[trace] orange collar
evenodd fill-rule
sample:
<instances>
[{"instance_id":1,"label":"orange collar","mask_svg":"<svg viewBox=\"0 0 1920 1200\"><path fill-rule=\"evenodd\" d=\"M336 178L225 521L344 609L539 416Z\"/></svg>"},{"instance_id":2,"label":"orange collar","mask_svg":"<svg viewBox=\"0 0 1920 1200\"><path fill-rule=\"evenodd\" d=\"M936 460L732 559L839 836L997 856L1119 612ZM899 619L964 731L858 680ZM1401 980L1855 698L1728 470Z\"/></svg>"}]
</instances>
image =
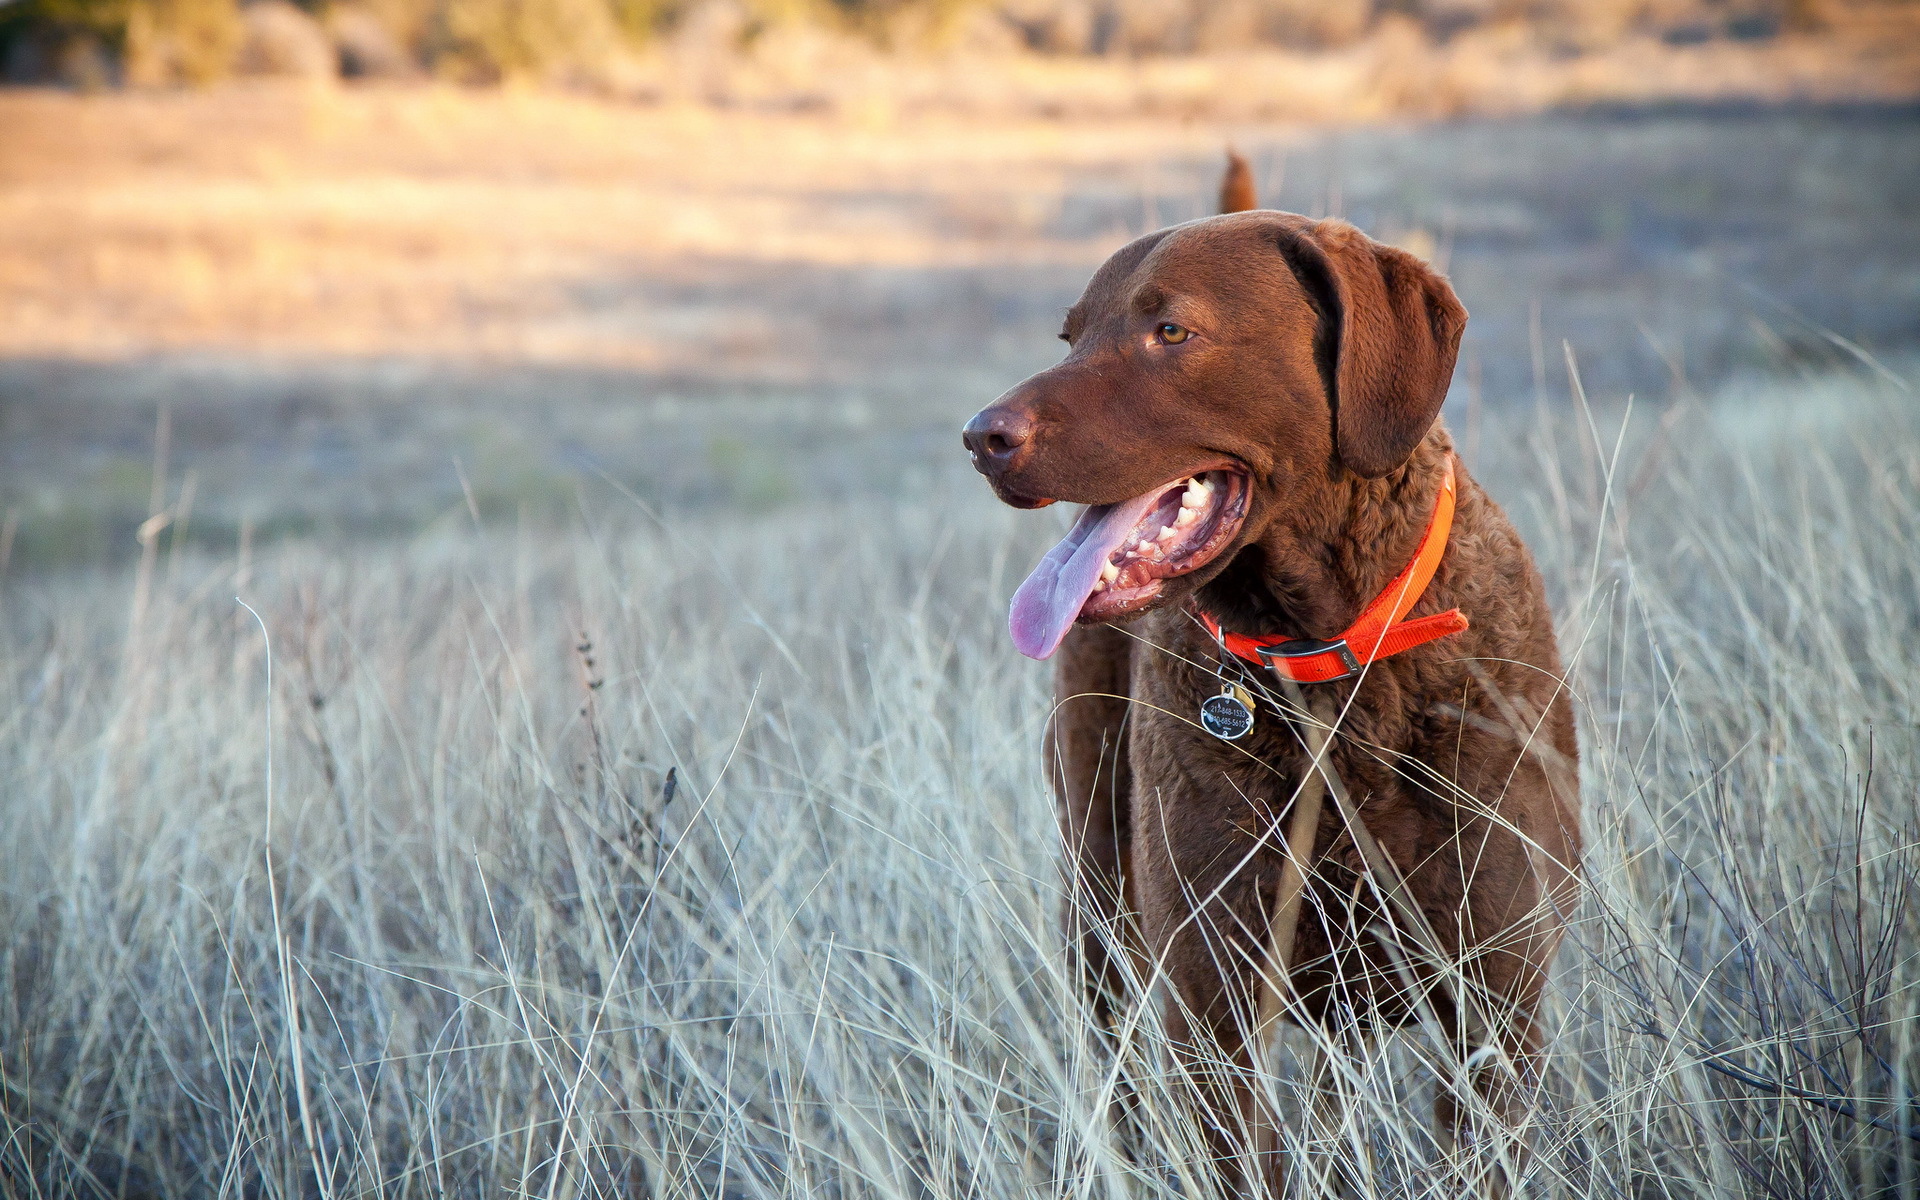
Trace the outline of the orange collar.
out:
<instances>
[{"instance_id":1,"label":"orange collar","mask_svg":"<svg viewBox=\"0 0 1920 1200\"><path fill-rule=\"evenodd\" d=\"M1212 615L1197 607L1193 610L1215 639L1229 652L1255 665L1269 667L1282 677L1301 683L1331 682L1352 677L1377 660L1470 628L1468 620L1457 608L1408 621L1402 620L1423 594L1445 553L1455 506L1454 464L1450 454L1435 510L1413 561L1370 602L1351 626L1331 640L1256 637L1224 632Z\"/></svg>"}]
</instances>

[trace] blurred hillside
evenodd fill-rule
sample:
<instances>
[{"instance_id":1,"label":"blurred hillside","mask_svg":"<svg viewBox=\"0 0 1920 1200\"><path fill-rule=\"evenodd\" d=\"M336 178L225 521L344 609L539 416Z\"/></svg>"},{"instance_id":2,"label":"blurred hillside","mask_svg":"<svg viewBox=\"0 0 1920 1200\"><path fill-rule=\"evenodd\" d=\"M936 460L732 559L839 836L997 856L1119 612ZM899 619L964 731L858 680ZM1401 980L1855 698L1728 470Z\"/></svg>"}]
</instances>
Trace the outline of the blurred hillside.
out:
<instances>
[{"instance_id":1,"label":"blurred hillside","mask_svg":"<svg viewBox=\"0 0 1920 1200\"><path fill-rule=\"evenodd\" d=\"M548 82L634 101L693 100L768 109L934 109L1061 116L1143 112L1186 116L1343 118L1519 112L1616 100L1884 100L1920 97L1920 5L1907 0L249 0L17 0L0 6L0 80L87 88L207 83L233 75Z\"/></svg>"}]
</instances>

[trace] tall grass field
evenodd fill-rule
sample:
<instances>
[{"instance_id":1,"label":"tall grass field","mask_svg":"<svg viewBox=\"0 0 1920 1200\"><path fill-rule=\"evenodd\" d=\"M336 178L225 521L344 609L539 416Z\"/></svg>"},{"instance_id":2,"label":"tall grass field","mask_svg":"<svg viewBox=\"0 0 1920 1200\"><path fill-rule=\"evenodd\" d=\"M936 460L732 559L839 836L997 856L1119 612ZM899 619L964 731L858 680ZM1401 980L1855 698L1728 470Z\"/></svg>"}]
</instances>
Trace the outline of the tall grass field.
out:
<instances>
[{"instance_id":1,"label":"tall grass field","mask_svg":"<svg viewBox=\"0 0 1920 1200\"><path fill-rule=\"evenodd\" d=\"M1058 530L1056 516L999 509L973 479L948 476L863 502L797 503L757 517L663 511L588 479L568 531L470 517L415 542L174 549L175 479L121 568L11 576L0 599L0 1192L19 1197L582 1197L1171 1198L1211 1194L1149 1001L1096 1034L1062 956L1059 844L1038 750L1050 703L1048 671L1013 652L1002 623L1010 591ZM1650 408L1563 401L1455 422L1467 464L1522 525L1549 581L1582 729L1587 884L1547 1004L1548 1064L1515 1194L1533 1197L1913 1197L1920 1193L1920 767L1920 411L1907 372L1863 364L1857 371L1774 378ZM1290 1031L1272 1063L1284 1147L1316 1194L1456 1199L1483 1186L1432 1138L1433 1047L1409 1030L1335 1073L1336 1104L1304 1103L1306 1033Z\"/></svg>"}]
</instances>

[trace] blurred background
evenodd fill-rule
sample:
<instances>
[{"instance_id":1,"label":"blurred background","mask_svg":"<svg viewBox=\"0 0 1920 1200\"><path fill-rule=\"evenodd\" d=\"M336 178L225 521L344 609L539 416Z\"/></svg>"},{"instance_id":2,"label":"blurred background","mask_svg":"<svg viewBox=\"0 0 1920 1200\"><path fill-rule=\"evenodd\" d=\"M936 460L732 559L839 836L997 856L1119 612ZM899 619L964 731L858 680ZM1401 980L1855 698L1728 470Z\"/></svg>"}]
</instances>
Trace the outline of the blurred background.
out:
<instances>
[{"instance_id":1,"label":"blurred background","mask_svg":"<svg viewBox=\"0 0 1920 1200\"><path fill-rule=\"evenodd\" d=\"M288 0L9 0L0 9L0 572L127 561L142 523L164 512L171 542L231 552L240 539L408 537L472 517L563 523L611 483L654 505L766 511L816 498L911 493L965 468L955 431L969 413L1056 355L1056 322L1094 266L1133 234L1209 212L1226 145L1248 154L1268 206L1346 217L1448 270L1473 315L1451 410L1470 451L1482 422L1520 406L1566 402L1570 350L1596 399L1667 403L1738 377L1903 362L1920 341L1920 8L1902 0Z\"/></svg>"}]
</instances>

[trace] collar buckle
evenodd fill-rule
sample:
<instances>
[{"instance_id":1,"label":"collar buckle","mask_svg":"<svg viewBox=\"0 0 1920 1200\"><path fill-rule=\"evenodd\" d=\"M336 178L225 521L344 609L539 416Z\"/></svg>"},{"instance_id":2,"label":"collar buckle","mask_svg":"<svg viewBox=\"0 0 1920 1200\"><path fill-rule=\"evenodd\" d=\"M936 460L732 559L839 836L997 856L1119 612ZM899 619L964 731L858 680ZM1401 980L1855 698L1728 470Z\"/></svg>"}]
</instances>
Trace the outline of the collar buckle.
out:
<instances>
[{"instance_id":1,"label":"collar buckle","mask_svg":"<svg viewBox=\"0 0 1920 1200\"><path fill-rule=\"evenodd\" d=\"M1293 672L1281 668L1281 663L1313 658L1330 654L1334 655L1345 669L1344 673L1320 679L1315 682L1335 682L1353 677L1361 673L1363 667L1343 637L1327 641L1307 638L1290 640L1256 648L1258 653L1268 667L1286 678L1294 678Z\"/></svg>"}]
</instances>

